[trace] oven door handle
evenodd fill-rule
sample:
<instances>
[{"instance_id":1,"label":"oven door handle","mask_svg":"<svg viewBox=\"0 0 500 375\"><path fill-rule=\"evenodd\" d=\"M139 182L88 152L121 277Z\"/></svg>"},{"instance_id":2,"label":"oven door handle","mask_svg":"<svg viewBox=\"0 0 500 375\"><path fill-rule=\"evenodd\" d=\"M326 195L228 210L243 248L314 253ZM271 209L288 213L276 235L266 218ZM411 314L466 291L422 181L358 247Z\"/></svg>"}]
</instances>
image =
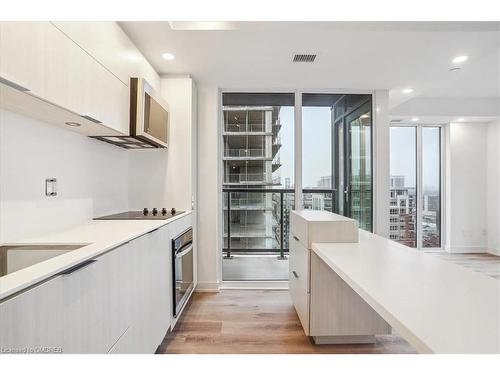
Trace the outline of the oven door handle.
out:
<instances>
[{"instance_id":1,"label":"oven door handle","mask_svg":"<svg viewBox=\"0 0 500 375\"><path fill-rule=\"evenodd\" d=\"M179 258L185 255L191 251L193 250L193 246L192 244L188 246L187 249L180 252L176 252L175 254L175 258Z\"/></svg>"}]
</instances>

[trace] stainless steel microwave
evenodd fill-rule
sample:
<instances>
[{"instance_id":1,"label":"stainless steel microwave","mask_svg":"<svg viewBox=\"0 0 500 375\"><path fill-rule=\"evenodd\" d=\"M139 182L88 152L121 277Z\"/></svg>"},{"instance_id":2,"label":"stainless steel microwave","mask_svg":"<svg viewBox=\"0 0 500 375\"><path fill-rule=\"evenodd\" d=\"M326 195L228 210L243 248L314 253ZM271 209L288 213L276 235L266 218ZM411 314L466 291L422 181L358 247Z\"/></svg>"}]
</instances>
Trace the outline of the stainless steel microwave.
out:
<instances>
[{"instance_id":1,"label":"stainless steel microwave","mask_svg":"<svg viewBox=\"0 0 500 375\"><path fill-rule=\"evenodd\" d=\"M144 78L131 78L130 86L131 90L130 107L130 136L134 137L157 147L168 147L169 135L169 110L168 105Z\"/></svg>"}]
</instances>

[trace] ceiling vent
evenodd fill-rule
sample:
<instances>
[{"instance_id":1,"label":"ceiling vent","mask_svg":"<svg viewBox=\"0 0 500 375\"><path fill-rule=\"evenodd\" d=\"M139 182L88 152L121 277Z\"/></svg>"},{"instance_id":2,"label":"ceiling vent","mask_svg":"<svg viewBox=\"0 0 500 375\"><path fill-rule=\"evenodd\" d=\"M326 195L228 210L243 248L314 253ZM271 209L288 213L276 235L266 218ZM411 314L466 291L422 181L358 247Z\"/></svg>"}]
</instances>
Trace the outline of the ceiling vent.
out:
<instances>
[{"instance_id":1,"label":"ceiling vent","mask_svg":"<svg viewBox=\"0 0 500 375\"><path fill-rule=\"evenodd\" d=\"M315 60L317 56L316 54L294 54L293 58L293 62L300 63L313 63Z\"/></svg>"}]
</instances>

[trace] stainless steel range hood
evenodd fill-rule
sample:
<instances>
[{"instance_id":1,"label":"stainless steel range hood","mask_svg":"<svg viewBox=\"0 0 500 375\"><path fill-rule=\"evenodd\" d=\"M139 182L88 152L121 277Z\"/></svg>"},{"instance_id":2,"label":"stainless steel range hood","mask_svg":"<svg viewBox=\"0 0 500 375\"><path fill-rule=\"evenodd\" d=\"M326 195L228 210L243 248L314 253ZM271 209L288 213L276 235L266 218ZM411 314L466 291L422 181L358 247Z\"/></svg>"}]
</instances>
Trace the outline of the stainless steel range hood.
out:
<instances>
[{"instance_id":1,"label":"stainless steel range hood","mask_svg":"<svg viewBox=\"0 0 500 375\"><path fill-rule=\"evenodd\" d=\"M92 137L102 141L121 147L129 149L160 148L164 148L168 147L169 133L169 110L168 105L144 78L131 78L130 85L130 136L98 136Z\"/></svg>"}]
</instances>

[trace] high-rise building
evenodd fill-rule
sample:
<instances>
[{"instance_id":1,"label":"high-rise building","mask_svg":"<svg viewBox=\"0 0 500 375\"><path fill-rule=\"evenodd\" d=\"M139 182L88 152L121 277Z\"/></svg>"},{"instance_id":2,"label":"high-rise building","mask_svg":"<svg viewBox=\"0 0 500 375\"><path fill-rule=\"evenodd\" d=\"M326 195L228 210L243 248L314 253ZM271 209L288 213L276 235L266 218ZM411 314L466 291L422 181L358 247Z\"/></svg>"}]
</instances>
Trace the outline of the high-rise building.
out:
<instances>
[{"instance_id":1,"label":"high-rise building","mask_svg":"<svg viewBox=\"0 0 500 375\"><path fill-rule=\"evenodd\" d=\"M416 247L416 190L413 188L405 187L405 180L404 176L390 176L390 219L389 238L411 247Z\"/></svg>"},{"instance_id":2,"label":"high-rise building","mask_svg":"<svg viewBox=\"0 0 500 375\"><path fill-rule=\"evenodd\" d=\"M279 156L280 144L279 132L281 127L279 116L280 107L274 106L257 106L245 107L223 106L224 128L223 134L224 146L223 166L224 174L223 184L225 188L258 188L263 189L281 184L280 177L277 172L281 165ZM279 198L276 194L259 192L230 192L231 224L230 228L231 248L233 252L248 250L263 251L267 249L279 248L280 230L280 221ZM227 201L227 195L224 206L224 248L228 246Z\"/></svg>"}]
</instances>

